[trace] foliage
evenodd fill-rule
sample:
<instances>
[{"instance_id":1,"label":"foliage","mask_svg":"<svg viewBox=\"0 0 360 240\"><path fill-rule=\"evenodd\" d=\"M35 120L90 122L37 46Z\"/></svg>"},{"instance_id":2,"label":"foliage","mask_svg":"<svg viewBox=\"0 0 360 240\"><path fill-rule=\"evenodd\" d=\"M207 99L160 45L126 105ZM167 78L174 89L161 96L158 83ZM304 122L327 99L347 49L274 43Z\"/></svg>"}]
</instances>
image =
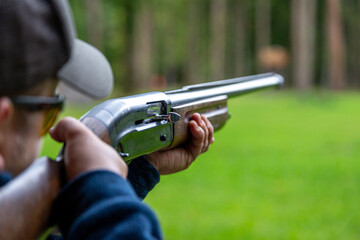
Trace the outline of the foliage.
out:
<instances>
[{"instance_id":1,"label":"foliage","mask_svg":"<svg viewBox=\"0 0 360 240\"><path fill-rule=\"evenodd\" d=\"M112 64L115 75L117 89L131 90L148 87L148 80L158 74L164 75L170 84L182 84L186 82L201 82L219 79L213 75L214 67L211 62L217 60L212 53L214 49L225 48L218 53L224 56L224 60L218 59L218 65L225 65L225 69L220 69L220 78L229 78L241 75L246 75L273 70L278 71L286 76L288 86L294 86L294 69L303 68L302 64L293 65L299 52L293 51L302 46L314 45L314 49L308 48L311 53L310 58L314 58L314 69L310 69L309 81L316 86L332 86L329 82L333 74L329 66L331 61L338 61L331 58L331 47L338 55L337 49L344 49L345 56L343 69L346 73L341 80L349 87L359 86L359 66L360 62L359 45L360 4L356 1L340 1L341 14L337 33L344 42L332 47L329 46L328 25L327 16L329 15L327 6L335 1L314 0L315 18L309 22L304 31L310 27L314 26L314 33L299 32L299 38L305 34L314 35L312 39L294 46L294 32L299 31L294 24L293 14L302 10L293 7L297 1L275 0L218 0L224 2L227 8L215 18L210 11L217 1L213 0L181 0L177 1L153 0L126 0L112 1L88 0L78 1L70 0L73 9L79 37L94 44L103 51ZM269 64L264 67L258 57L263 47L281 46L287 56L286 64L279 68ZM259 11L265 12L270 11L269 37L266 33L256 32L257 28L263 26L257 22L265 21ZM224 17L226 25L224 30L225 38L224 42L214 39L216 32L222 33L215 21ZM261 9L257 3L270 2L270 9ZM307 9L298 16L300 22L307 18ZM265 46L256 45L263 38L269 38L270 42L264 42ZM277 55L269 55L267 61L273 62L277 60ZM100 36L96 43L90 36L95 33ZM98 14L100 25L95 21ZM296 81L306 81L306 79L300 79ZM306 0L300 2L312 2ZM335 57L340 58L341 54Z\"/></svg>"}]
</instances>

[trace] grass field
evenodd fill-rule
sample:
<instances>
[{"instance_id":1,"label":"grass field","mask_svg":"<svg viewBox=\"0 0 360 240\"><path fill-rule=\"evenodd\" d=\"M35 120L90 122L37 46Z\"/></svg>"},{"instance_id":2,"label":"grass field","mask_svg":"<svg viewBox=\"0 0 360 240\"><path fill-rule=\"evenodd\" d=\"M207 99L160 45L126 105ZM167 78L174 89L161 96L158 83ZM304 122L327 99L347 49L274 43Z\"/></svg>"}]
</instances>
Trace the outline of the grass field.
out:
<instances>
[{"instance_id":1,"label":"grass field","mask_svg":"<svg viewBox=\"0 0 360 240\"><path fill-rule=\"evenodd\" d=\"M222 130L215 134L216 140L211 149L197 160L188 170L174 175L163 176L159 185L150 193L145 202L153 208L159 217L166 239L272 239L276 240L285 239L360 239L360 95L356 93L323 93L300 95L289 92L263 92L230 100L229 107L232 117ZM44 154L49 154L59 147L46 140ZM85 111L71 108L69 114L79 116Z\"/></svg>"}]
</instances>

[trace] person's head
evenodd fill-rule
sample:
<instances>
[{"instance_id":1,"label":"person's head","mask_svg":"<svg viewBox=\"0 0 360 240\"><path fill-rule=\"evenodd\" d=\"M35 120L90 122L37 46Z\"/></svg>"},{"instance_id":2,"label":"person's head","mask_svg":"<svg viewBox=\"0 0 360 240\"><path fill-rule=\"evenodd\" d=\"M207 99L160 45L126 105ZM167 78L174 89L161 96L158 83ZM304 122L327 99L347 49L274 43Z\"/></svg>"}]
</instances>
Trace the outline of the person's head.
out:
<instances>
[{"instance_id":1,"label":"person's head","mask_svg":"<svg viewBox=\"0 0 360 240\"><path fill-rule=\"evenodd\" d=\"M1 0L0 5L0 136L0 171L5 170L15 175L22 171L37 157L40 146L41 138L48 131L62 107L64 99L56 94L56 87L60 84L64 84L71 88L88 96L99 99L108 95L112 89L112 72L109 64L103 55L94 48L76 38L70 10L66 0Z\"/></svg>"}]
</instances>

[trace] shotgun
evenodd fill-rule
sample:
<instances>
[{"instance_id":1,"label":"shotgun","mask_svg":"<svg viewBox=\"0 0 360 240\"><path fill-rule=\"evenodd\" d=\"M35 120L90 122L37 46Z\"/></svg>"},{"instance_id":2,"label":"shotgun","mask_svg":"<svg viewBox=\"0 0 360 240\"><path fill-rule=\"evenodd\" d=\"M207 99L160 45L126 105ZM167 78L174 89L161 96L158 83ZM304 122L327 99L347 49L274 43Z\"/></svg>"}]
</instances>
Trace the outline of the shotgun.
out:
<instances>
[{"instance_id":1,"label":"shotgun","mask_svg":"<svg viewBox=\"0 0 360 240\"><path fill-rule=\"evenodd\" d=\"M228 118L227 99L265 88L282 86L284 81L283 76L273 73L257 75L188 86L177 90L162 92L155 92L108 100L96 106L82 117L81 121L103 140L115 148L127 163L139 156L159 150L172 148L182 144L188 139L188 122L192 113L196 112L206 115L213 125L214 129L218 130L224 125ZM0 239L35 239L53 223L50 218L52 205L65 180L64 171L63 150L61 150L55 162L45 157L36 160L33 164L17 177L0 190L0 216L7 216L0 218ZM16 221L9 221L9 219L16 219Z\"/></svg>"},{"instance_id":2,"label":"shotgun","mask_svg":"<svg viewBox=\"0 0 360 240\"><path fill-rule=\"evenodd\" d=\"M204 115L209 119L213 126L215 131L219 129L224 125L228 118L227 99L265 88L282 86L284 81L283 77L274 73L266 73L257 75L199 84L187 86L177 90L162 92L153 92L126 97L108 100L94 107L81 118L81 121L104 141L116 149L124 160L129 164L133 158L159 150L169 149L181 145L187 140L189 135L188 128L188 124L191 114L197 112Z\"/></svg>"}]
</instances>

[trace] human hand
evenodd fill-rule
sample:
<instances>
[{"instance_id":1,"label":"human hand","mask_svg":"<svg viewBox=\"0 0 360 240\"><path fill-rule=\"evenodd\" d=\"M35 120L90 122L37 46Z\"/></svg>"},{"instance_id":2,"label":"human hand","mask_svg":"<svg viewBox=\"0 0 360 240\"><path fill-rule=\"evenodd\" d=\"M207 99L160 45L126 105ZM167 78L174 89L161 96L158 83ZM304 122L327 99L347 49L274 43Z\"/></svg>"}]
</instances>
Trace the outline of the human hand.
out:
<instances>
[{"instance_id":1,"label":"human hand","mask_svg":"<svg viewBox=\"0 0 360 240\"><path fill-rule=\"evenodd\" d=\"M174 173L185 169L189 167L200 154L206 152L211 144L215 141L213 134L214 130L212 125L208 119L203 115L197 113L193 113L191 117L191 121L189 123L189 127L191 135L191 139L184 145L169 150L153 152L153 153L146 155L146 156L149 161L159 172L159 173L164 175Z\"/></svg>"},{"instance_id":2,"label":"human hand","mask_svg":"<svg viewBox=\"0 0 360 240\"><path fill-rule=\"evenodd\" d=\"M126 178L128 170L126 163L122 160L117 152L111 147L100 139L95 134L79 121L73 118L68 117L59 121L57 125L49 131L50 135L55 141L62 142L66 144L64 155L65 161L65 165L68 181L83 173L95 170L106 170L114 172Z\"/></svg>"}]
</instances>

